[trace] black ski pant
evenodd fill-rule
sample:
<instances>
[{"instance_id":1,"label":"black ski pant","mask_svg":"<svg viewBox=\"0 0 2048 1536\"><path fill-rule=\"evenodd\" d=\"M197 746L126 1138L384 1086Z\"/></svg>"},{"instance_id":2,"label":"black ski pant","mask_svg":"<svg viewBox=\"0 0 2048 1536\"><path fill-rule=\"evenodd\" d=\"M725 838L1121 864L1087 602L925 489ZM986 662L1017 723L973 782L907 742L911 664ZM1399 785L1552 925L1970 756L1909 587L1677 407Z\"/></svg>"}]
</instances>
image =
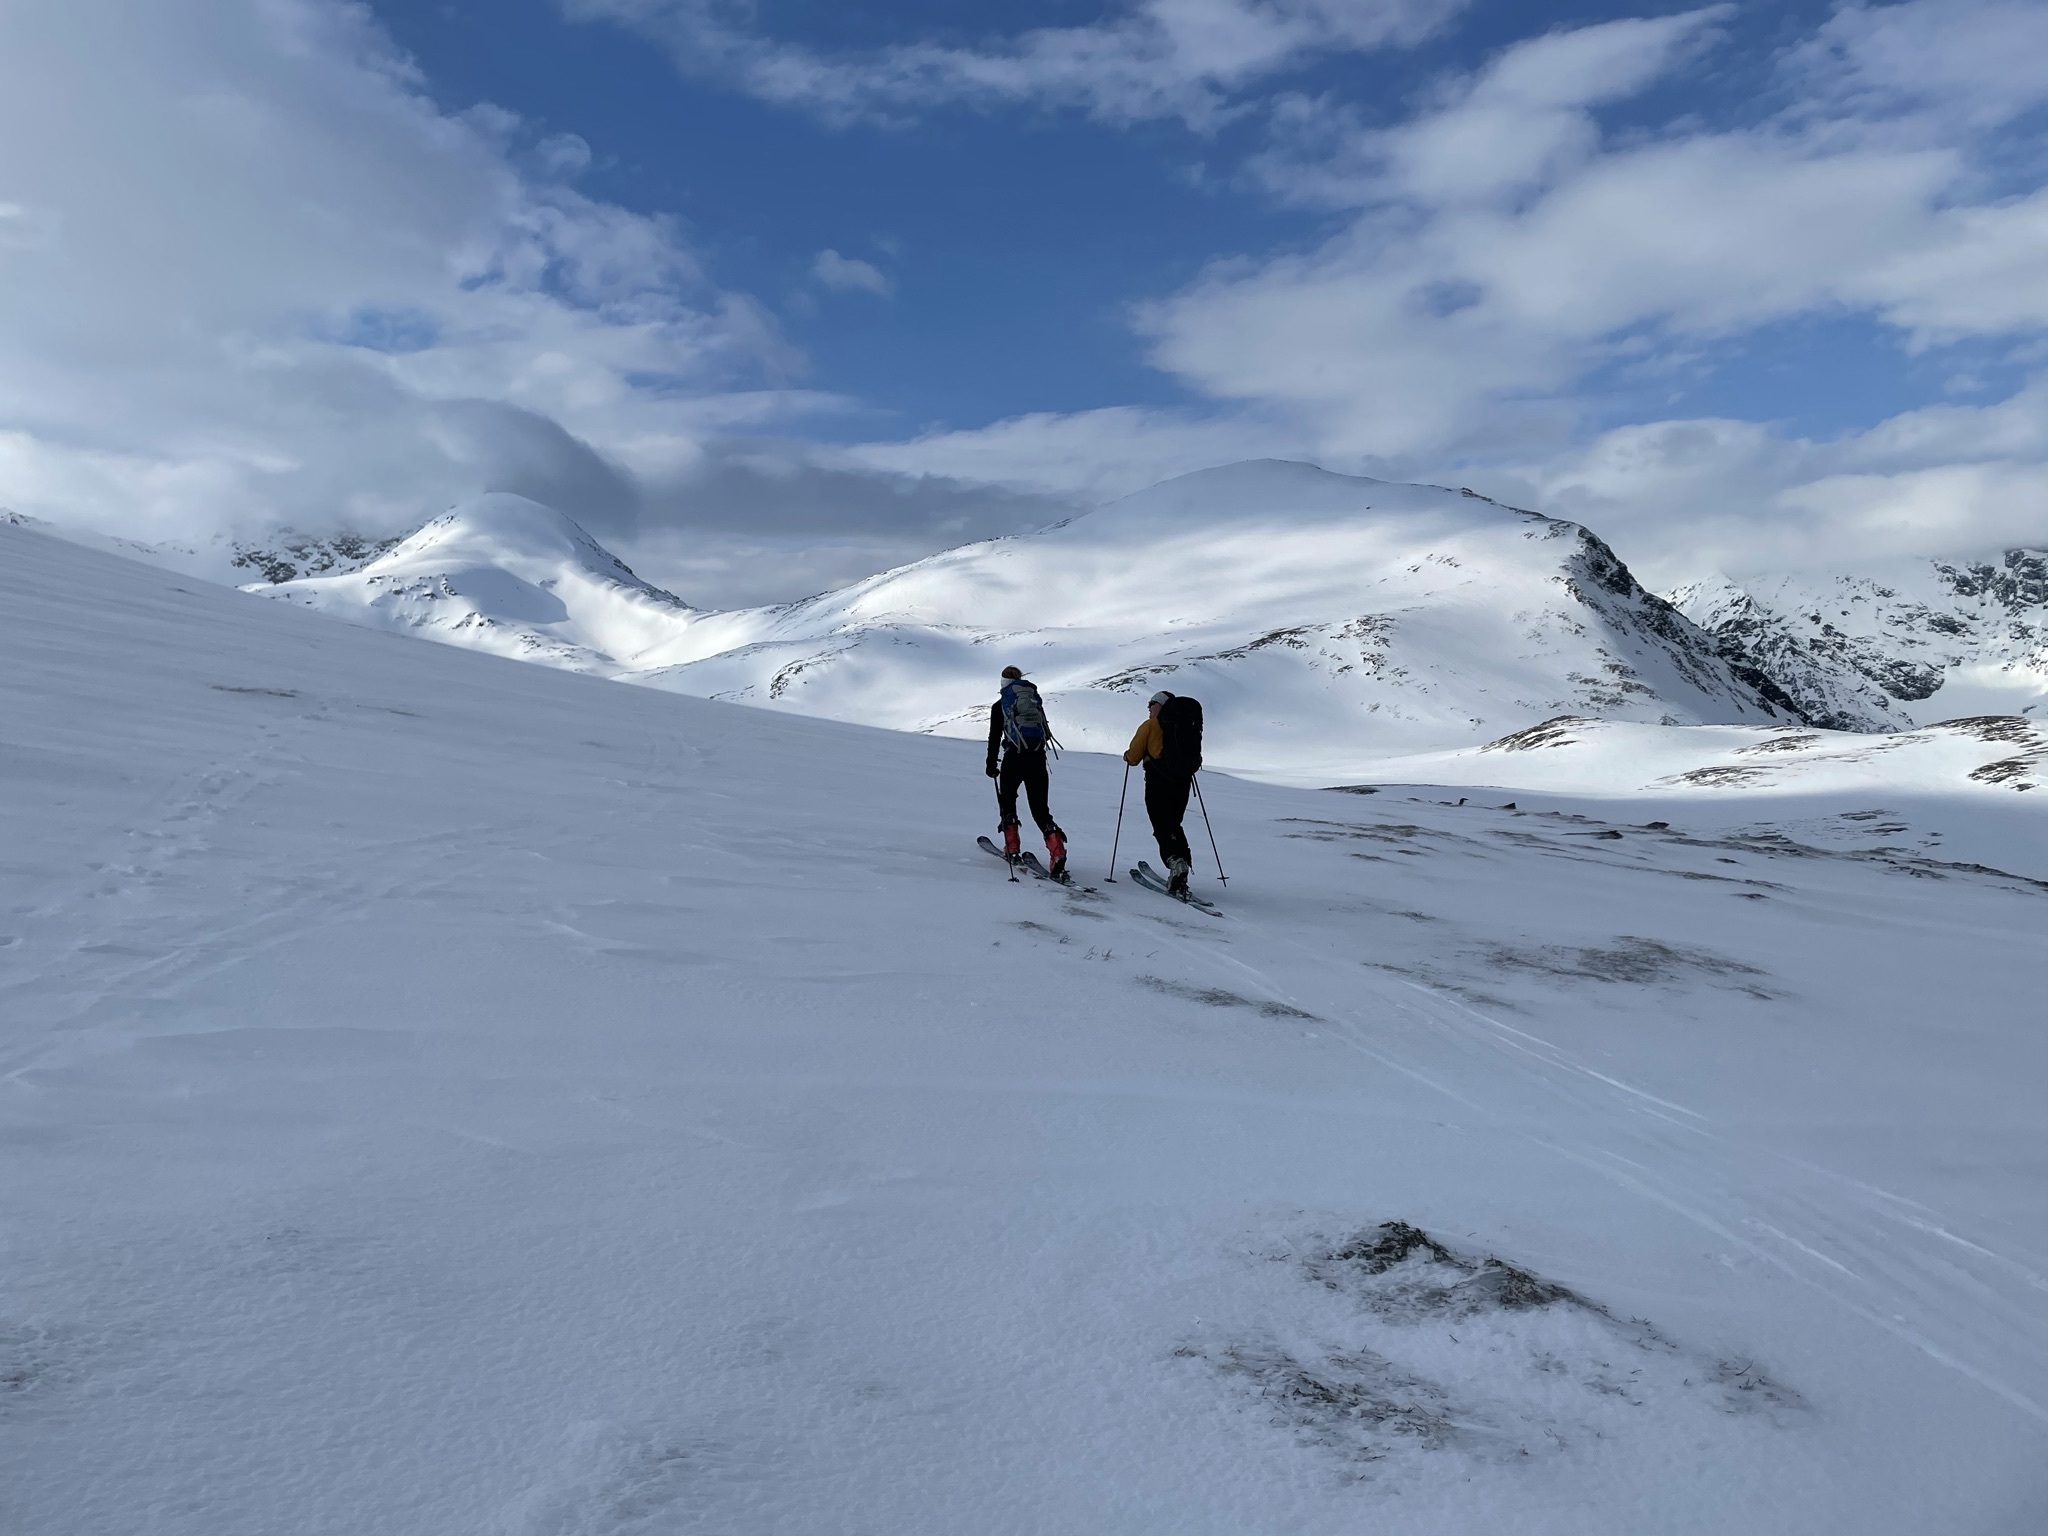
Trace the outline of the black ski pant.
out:
<instances>
[{"instance_id":1,"label":"black ski pant","mask_svg":"<svg viewBox=\"0 0 2048 1536\"><path fill-rule=\"evenodd\" d=\"M1145 776L1145 805L1161 855L1170 867L1175 858L1191 861L1191 851L1182 825L1192 788L1193 776L1164 772L1148 767Z\"/></svg>"},{"instance_id":2,"label":"black ski pant","mask_svg":"<svg viewBox=\"0 0 2048 1536\"><path fill-rule=\"evenodd\" d=\"M1058 826L1049 809L1049 780L1047 754L1044 750L1019 750L1012 748L1004 752L1000 765L997 790L1001 826L1006 827L1017 822L1017 797L1020 784L1026 792L1031 815L1041 833L1059 831Z\"/></svg>"}]
</instances>

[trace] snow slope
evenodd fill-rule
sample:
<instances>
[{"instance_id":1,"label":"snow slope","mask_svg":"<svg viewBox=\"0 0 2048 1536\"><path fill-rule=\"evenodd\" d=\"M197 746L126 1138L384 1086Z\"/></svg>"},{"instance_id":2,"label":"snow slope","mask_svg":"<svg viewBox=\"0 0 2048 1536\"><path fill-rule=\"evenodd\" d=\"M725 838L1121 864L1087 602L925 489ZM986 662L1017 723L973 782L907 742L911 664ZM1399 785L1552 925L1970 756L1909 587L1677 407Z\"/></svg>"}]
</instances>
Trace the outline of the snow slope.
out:
<instances>
[{"instance_id":1,"label":"snow slope","mask_svg":"<svg viewBox=\"0 0 2048 1536\"><path fill-rule=\"evenodd\" d=\"M54 525L42 519L0 508L0 523L25 528L176 572L228 585L242 584L258 574L265 582L278 583L305 576L349 572L360 568L400 542L397 538L369 536L345 531L311 535L280 526L257 539L235 538L223 533L192 543L141 540L105 535L73 526Z\"/></svg>"},{"instance_id":2,"label":"snow slope","mask_svg":"<svg viewBox=\"0 0 2048 1536\"><path fill-rule=\"evenodd\" d=\"M1736 584L1719 577L1671 593L1673 603L1723 642L1731 653L1772 678L1816 725L1858 731L1900 730L1960 716L2039 713L2048 699L2048 552L2015 548L1983 562L1902 561L1828 577L1761 578Z\"/></svg>"},{"instance_id":3,"label":"snow slope","mask_svg":"<svg viewBox=\"0 0 2048 1536\"><path fill-rule=\"evenodd\" d=\"M1156 687L1199 694L1216 729L1220 765L1271 773L1324 765L1333 778L1373 755L1478 743L1566 711L1675 723L1785 720L1729 669L1713 641L1637 584L1610 550L1582 528L1457 492L1335 475L1308 465L1264 460L1186 476L1038 534L965 546L793 606L705 615L646 588L556 512L500 494L459 509L361 572L285 583L267 591L338 615L676 691L915 731L978 736L1002 665L1023 664L1046 691L1061 739L1083 749L1122 747Z\"/></svg>"},{"instance_id":4,"label":"snow slope","mask_svg":"<svg viewBox=\"0 0 2048 1536\"><path fill-rule=\"evenodd\" d=\"M1661 727L1564 716L1475 749L1394 758L1370 765L1362 782L1489 786L1615 797L1667 796L1696 801L1813 795L1944 796L1963 806L1973 801L2002 804L2048 785L2048 724L2019 716L1987 716L1940 722L1918 730L1871 734L1786 727ZM2011 824L2022 829L2048 824L2048 818L2025 816Z\"/></svg>"},{"instance_id":5,"label":"snow slope","mask_svg":"<svg viewBox=\"0 0 2048 1536\"><path fill-rule=\"evenodd\" d=\"M1639 803L1545 812L1429 791L1346 796L1204 776L1232 879L1213 920L1121 882L1072 893L1006 878L969 840L991 820L977 746L747 710L398 639L0 526L0 1142L0 1530L30 1532L1390 1531L2019 1533L2048 1522L2048 1130L2042 1122L2045 872L1954 869L1918 839L2037 827L2041 797L1747 797L1751 826L1643 826ZM1084 869L1104 867L1120 769L1078 753L1060 764L1054 796ZM1762 835L1776 809L1838 816L1832 842ZM1879 803L1912 820L1902 835L1846 818Z\"/></svg>"}]
</instances>

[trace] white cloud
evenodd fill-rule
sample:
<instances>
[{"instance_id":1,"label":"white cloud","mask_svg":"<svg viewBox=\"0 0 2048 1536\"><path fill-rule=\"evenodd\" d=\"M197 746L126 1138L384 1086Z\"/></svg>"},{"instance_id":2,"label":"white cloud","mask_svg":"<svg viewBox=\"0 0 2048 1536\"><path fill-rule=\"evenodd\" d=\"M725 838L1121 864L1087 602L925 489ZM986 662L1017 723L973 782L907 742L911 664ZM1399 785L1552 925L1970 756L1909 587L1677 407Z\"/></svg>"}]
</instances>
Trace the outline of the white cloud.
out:
<instances>
[{"instance_id":1,"label":"white cloud","mask_svg":"<svg viewBox=\"0 0 2048 1536\"><path fill-rule=\"evenodd\" d=\"M1593 107L1644 87L1713 39L1720 10L1605 24L1524 41L1393 129L1366 129L1340 107L1295 99L1276 110L1276 147L1253 168L1264 184L1294 199L1357 210L1345 230L1307 251L1222 262L1187 289L1139 310L1155 363L1213 397L1301 415L1329 454L1516 457L1533 440L1569 431L1589 372L1636 358L1656 362L1793 317L1857 313L1899 328L1913 344L2048 330L2048 193L1993 185L1978 153L1995 147L1958 138L1942 103L1978 89L1971 68L2027 41L2036 13L2009 6L1913 0L1878 11L1843 10L1829 23L1830 49L1809 44L1787 62L1813 92L1776 121L1722 130L1687 125L1660 136L1604 144ZM1886 93L1893 76L1863 61L1889 58L1890 27L1915 36L1936 19L1977 41L1910 96ZM2026 83L2015 75L2002 86L2009 106ZM1830 59L1839 73L1815 84Z\"/></svg>"},{"instance_id":2,"label":"white cloud","mask_svg":"<svg viewBox=\"0 0 2048 1536\"><path fill-rule=\"evenodd\" d=\"M818 252L812 270L815 280L827 289L836 292L865 291L884 298L892 297L893 288L888 278L875 266L863 260L845 257L835 250L829 248Z\"/></svg>"},{"instance_id":3,"label":"white cloud","mask_svg":"<svg viewBox=\"0 0 2048 1536\"><path fill-rule=\"evenodd\" d=\"M1903 413L1866 430L1823 442L1789 437L1757 423L1718 419L1658 422L1619 429L1528 467L1476 472L1471 482L1480 489L1588 523L1617 545L1645 579L1667 586L1719 570L1735 576L1810 567L1822 569L1893 557L1975 555L2003 547L2048 543L2048 379L2043 377L2003 402L1983 407L1935 406Z\"/></svg>"},{"instance_id":4,"label":"white cloud","mask_svg":"<svg viewBox=\"0 0 2048 1536\"><path fill-rule=\"evenodd\" d=\"M1230 113L1232 96L1245 86L1327 52L1364 50L1419 41L1464 7L1468 0L1145 0L1089 25L1032 29L965 48L918 42L851 54L826 54L761 35L752 28L752 7L734 0L560 0L571 18L617 20L664 44L685 73L719 75L758 97L840 121L874 118L941 104L1033 103L1079 109L1112 123L1175 117L1206 128Z\"/></svg>"},{"instance_id":5,"label":"white cloud","mask_svg":"<svg viewBox=\"0 0 2048 1536\"><path fill-rule=\"evenodd\" d=\"M1239 414L1208 418L1130 407L1112 407L1076 413L1030 413L977 429L933 432L907 441L864 444L838 452L832 462L913 477L930 475L1067 498L1080 505L1096 504L1193 470L1259 457L1310 458L1318 449L1301 427Z\"/></svg>"},{"instance_id":6,"label":"white cloud","mask_svg":"<svg viewBox=\"0 0 2048 1536\"><path fill-rule=\"evenodd\" d=\"M1915 2L1891 5L1844 4L1789 61L1827 109L1850 107L1881 117L1895 113L1902 103L1978 129L1999 125L2048 100L2048 7L2031 0L1956 0L1948 3Z\"/></svg>"},{"instance_id":7,"label":"white cloud","mask_svg":"<svg viewBox=\"0 0 2048 1536\"><path fill-rule=\"evenodd\" d=\"M535 159L550 174L566 178L574 178L588 168L593 158L590 144L579 135L571 133L560 133L543 138L535 147Z\"/></svg>"},{"instance_id":8,"label":"white cloud","mask_svg":"<svg viewBox=\"0 0 2048 1536\"><path fill-rule=\"evenodd\" d=\"M1939 405L1913 410L1827 441L1790 436L1766 423L1716 418L1655 421L1611 430L1585 444L1504 456L1488 467L1460 467L1422 457L1383 463L1336 454L1279 420L1235 414L1196 419L1181 413L1124 408L1013 418L980 430L930 434L907 442L863 445L839 455L839 462L906 475L945 475L1068 497L1096 505L1176 474L1252 457L1301 458L1350 473L1472 487L1504 501L1584 522L1611 541L1644 580L1666 588L1717 571L1735 576L1849 564L1900 556L1977 556L1999 548L2048 543L2048 374L2004 400L1984 406Z\"/></svg>"},{"instance_id":9,"label":"white cloud","mask_svg":"<svg viewBox=\"0 0 2048 1536\"><path fill-rule=\"evenodd\" d=\"M113 0L98 6L0 9L0 205L0 415L0 502L53 518L150 536L283 521L401 526L485 487L525 488L592 516L624 518L654 489L643 477L686 472L708 435L737 420L759 424L823 402L778 387L803 364L756 304L713 285L670 225L586 197L563 182L588 162L588 145L563 134L524 151L519 120L493 107L453 115L438 108L362 7L333 0Z\"/></svg>"}]
</instances>

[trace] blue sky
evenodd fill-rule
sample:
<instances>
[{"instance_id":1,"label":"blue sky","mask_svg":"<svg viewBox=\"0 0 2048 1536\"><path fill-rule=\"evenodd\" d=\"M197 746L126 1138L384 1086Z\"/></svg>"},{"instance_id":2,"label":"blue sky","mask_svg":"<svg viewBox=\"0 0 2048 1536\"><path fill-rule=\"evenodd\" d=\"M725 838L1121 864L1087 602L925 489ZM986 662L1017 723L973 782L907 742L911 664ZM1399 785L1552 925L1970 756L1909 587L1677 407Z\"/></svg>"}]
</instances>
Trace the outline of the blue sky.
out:
<instances>
[{"instance_id":1,"label":"blue sky","mask_svg":"<svg viewBox=\"0 0 2048 1536\"><path fill-rule=\"evenodd\" d=\"M730 602L801 594L965 539L1029 527L1178 472L1252 455L1306 458L1343 471L1467 484L1594 525L1654 580L2048 540L2048 0L1535 5L1479 0L1055 0L1008 6L714 0L112 0L84 9L44 0L0 13L0 505L119 532L195 540L282 524L397 531L480 489L515 489L558 504L693 599Z\"/></svg>"},{"instance_id":2,"label":"blue sky","mask_svg":"<svg viewBox=\"0 0 2048 1536\"><path fill-rule=\"evenodd\" d=\"M1239 182L1239 166L1261 148L1264 124L1257 115L1198 129L1176 120L1108 125L1072 108L942 102L917 121L835 123L787 105L762 103L716 75L690 76L643 36L602 18L572 20L554 0L381 4L375 10L447 106L489 101L521 113L535 133L576 133L593 151L584 189L630 208L682 218L718 280L769 302L810 359L807 383L862 401L866 415L814 423L816 433L856 439L879 432L978 425L1031 411L1200 404L1200 395L1146 361L1129 323L1131 305L1188 284L1210 260L1313 242L1341 221L1329 211L1291 207ZM1912 367L1875 322L1837 322L1823 344L1765 337L1730 349L1677 391L1718 411L1747 402L1806 431L1832 432L1880 418L1926 395L1929 362ZM1544 8L1497 0L1464 8L1454 23L1399 50L1303 60L1265 82L1271 89L1342 96L1379 124L1396 125L1438 78L1475 70L1496 52L1541 31L1695 9L1686 5L1587 4ZM1718 122L1750 119L1774 105L1774 50L1825 20L1829 5L1791 2L1732 12L1708 66L1601 111L1612 134L1650 130L1692 113ZM945 4L761 6L757 14L779 39L822 50L875 48L933 38L967 45L1034 26L1084 25L1105 12L1098 4L1048 3L1022 7ZM892 280L888 303L857 291L821 301L810 268L824 248L874 264ZM1617 379L1601 414L1619 419L1670 402L1672 386L1632 389Z\"/></svg>"}]
</instances>

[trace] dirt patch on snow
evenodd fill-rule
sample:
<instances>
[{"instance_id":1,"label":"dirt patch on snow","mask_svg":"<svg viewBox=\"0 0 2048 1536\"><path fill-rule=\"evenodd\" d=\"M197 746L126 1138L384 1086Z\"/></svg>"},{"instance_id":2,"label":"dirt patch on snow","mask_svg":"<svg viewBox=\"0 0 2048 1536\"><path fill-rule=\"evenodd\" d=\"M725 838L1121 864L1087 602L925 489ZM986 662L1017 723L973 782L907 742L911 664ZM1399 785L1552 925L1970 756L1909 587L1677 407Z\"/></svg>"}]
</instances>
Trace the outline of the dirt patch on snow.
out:
<instances>
[{"instance_id":1,"label":"dirt patch on snow","mask_svg":"<svg viewBox=\"0 0 2048 1536\"><path fill-rule=\"evenodd\" d=\"M1211 1329L1173 1349L1177 1359L1201 1362L1301 1444L1332 1454L1354 1477L1386 1476L1407 1459L1452 1455L1495 1464L1515 1464L1565 1453L1576 1443L1633 1436L1716 1435L1731 1416L1756 1417L1781 1428L1805 1411L1801 1397L1744 1355L1689 1348L1642 1318L1625 1317L1520 1263L1461 1251L1409 1222L1390 1221L1340 1240L1317 1240L1265 1256L1288 1266L1328 1298L1291 1322L1262 1328Z\"/></svg>"}]
</instances>

